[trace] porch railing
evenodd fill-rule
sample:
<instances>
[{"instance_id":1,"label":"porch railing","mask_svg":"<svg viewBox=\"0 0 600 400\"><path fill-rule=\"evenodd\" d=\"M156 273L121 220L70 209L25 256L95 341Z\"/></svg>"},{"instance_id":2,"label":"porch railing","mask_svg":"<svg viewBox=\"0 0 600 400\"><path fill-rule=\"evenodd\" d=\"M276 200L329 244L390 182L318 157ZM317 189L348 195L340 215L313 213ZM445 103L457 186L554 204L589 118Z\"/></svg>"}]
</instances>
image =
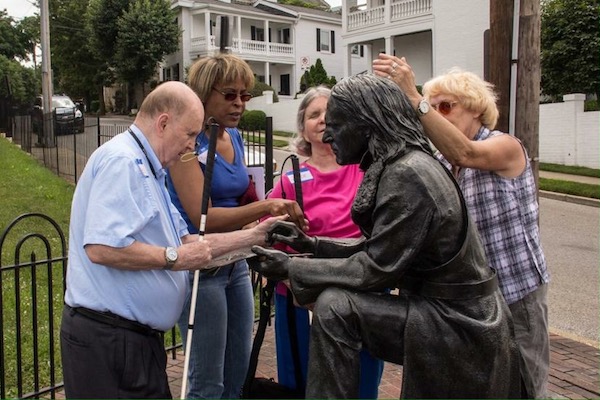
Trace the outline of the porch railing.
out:
<instances>
[{"instance_id":1,"label":"porch railing","mask_svg":"<svg viewBox=\"0 0 600 400\"><path fill-rule=\"evenodd\" d=\"M283 57L288 57L293 58L294 52L294 46L290 44L260 41L254 40L233 38L232 42L231 51L237 54L242 55L246 54ZM211 35L207 41L206 36L190 38L191 47L190 52L193 54L200 54L215 51L219 49L215 41L215 36Z\"/></svg>"},{"instance_id":2,"label":"porch railing","mask_svg":"<svg viewBox=\"0 0 600 400\"><path fill-rule=\"evenodd\" d=\"M390 5L376 5L369 8L362 6L348 13L347 20L347 27L348 31L356 30L385 23L385 17L386 7L390 7L390 22L395 22L414 17L431 14L431 0L392 0Z\"/></svg>"}]
</instances>

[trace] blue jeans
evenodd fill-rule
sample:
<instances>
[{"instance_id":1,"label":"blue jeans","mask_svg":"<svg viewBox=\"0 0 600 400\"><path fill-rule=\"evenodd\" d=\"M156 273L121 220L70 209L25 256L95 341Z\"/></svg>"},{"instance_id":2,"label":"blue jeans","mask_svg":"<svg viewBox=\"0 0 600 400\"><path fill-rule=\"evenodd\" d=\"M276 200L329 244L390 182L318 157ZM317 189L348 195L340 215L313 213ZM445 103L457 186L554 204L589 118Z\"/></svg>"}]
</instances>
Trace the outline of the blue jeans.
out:
<instances>
[{"instance_id":1,"label":"blue jeans","mask_svg":"<svg viewBox=\"0 0 600 400\"><path fill-rule=\"evenodd\" d=\"M254 301L248 266L244 260L220 269L216 275L201 272L199 281L189 369L187 398L239 398L248 368L251 350L254 312ZM191 292L178 322L184 344L186 344L191 296ZM189 278L193 283L193 272Z\"/></svg>"}]
</instances>

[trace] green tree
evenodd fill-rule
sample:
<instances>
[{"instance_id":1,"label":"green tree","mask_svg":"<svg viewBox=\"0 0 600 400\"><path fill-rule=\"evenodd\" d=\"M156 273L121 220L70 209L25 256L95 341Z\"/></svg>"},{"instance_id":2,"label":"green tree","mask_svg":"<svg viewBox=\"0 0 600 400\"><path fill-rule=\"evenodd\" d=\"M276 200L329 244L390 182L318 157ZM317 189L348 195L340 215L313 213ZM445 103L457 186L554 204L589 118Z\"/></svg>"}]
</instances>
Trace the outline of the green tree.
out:
<instances>
[{"instance_id":1,"label":"green tree","mask_svg":"<svg viewBox=\"0 0 600 400\"><path fill-rule=\"evenodd\" d=\"M105 114L105 106L102 86L110 86L115 82L114 69L114 60L115 48L118 32L118 19L129 7L130 0L89 0L87 11L85 18L86 30L89 36L88 45L91 52L100 60L102 60L102 65L98 68L96 80L99 82L97 86L98 90L99 110L101 114Z\"/></svg>"},{"instance_id":2,"label":"green tree","mask_svg":"<svg viewBox=\"0 0 600 400\"><path fill-rule=\"evenodd\" d=\"M324 67L320 58L318 58L315 63L305 72L301 78L300 85L302 91L315 86L321 85L325 85L331 88L336 82L335 76L328 77L327 73Z\"/></svg>"},{"instance_id":3,"label":"green tree","mask_svg":"<svg viewBox=\"0 0 600 400\"><path fill-rule=\"evenodd\" d=\"M85 18L88 7L88 0L51 0L50 5L51 22L50 27L50 36L52 52L52 62L55 92L64 92L75 98L85 98L88 104L102 86L104 82L101 72L105 64L92 49L89 44L89 35L86 29Z\"/></svg>"},{"instance_id":4,"label":"green tree","mask_svg":"<svg viewBox=\"0 0 600 400\"><path fill-rule=\"evenodd\" d=\"M325 6L324 5L302 0L279 0L278 3L283 4L302 7L306 8L327 10L325 9L329 8Z\"/></svg>"},{"instance_id":5,"label":"green tree","mask_svg":"<svg viewBox=\"0 0 600 400\"><path fill-rule=\"evenodd\" d=\"M156 71L158 62L162 60L166 55L177 51L181 32L177 23L175 14L170 7L170 0L135 0L130 6L128 10L119 17L117 24L118 28L115 49L114 66L120 80L125 83L136 84L143 84L151 79Z\"/></svg>"},{"instance_id":6,"label":"green tree","mask_svg":"<svg viewBox=\"0 0 600 400\"><path fill-rule=\"evenodd\" d=\"M29 105L36 94L35 90L37 82L35 72L32 68L25 67L15 60L9 58L4 55L0 54L0 97L9 97L8 88L6 84L10 85L10 91L15 104L24 106Z\"/></svg>"},{"instance_id":7,"label":"green tree","mask_svg":"<svg viewBox=\"0 0 600 400\"><path fill-rule=\"evenodd\" d=\"M598 32L600 12L598 0L544 0L541 5L541 84L543 93L556 99L565 94L572 93L600 94L600 36Z\"/></svg>"},{"instance_id":8,"label":"green tree","mask_svg":"<svg viewBox=\"0 0 600 400\"><path fill-rule=\"evenodd\" d=\"M15 20L6 13L6 10L0 10L0 55L4 55L7 59L14 59L27 60L27 50L26 37L23 31L19 27Z\"/></svg>"},{"instance_id":9,"label":"green tree","mask_svg":"<svg viewBox=\"0 0 600 400\"><path fill-rule=\"evenodd\" d=\"M40 29L40 18L38 14L34 16L25 16L22 20L18 22L17 27L22 33L23 37L23 44L28 54L27 59L32 61L34 65L37 65L36 50L39 45L41 40Z\"/></svg>"},{"instance_id":10,"label":"green tree","mask_svg":"<svg viewBox=\"0 0 600 400\"><path fill-rule=\"evenodd\" d=\"M31 47L30 43L32 39L31 35L25 28L26 23L20 22L16 22L12 17L8 16L5 10L0 10L0 97L7 97L16 105L25 107L31 103L36 94L36 90L39 86L39 80L33 68L26 67L19 62L29 60Z\"/></svg>"}]
</instances>

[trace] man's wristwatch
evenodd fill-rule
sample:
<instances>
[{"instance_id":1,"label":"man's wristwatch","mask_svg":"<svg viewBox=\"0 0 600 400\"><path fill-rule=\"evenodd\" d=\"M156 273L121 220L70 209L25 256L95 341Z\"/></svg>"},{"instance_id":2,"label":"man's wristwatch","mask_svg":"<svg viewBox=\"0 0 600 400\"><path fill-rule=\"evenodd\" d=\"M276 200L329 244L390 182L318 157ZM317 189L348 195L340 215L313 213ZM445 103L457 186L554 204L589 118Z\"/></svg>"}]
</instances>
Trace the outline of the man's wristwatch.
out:
<instances>
[{"instance_id":1,"label":"man's wristwatch","mask_svg":"<svg viewBox=\"0 0 600 400\"><path fill-rule=\"evenodd\" d=\"M166 263L163 269L167 270L171 270L176 262L178 258L178 254L176 248L172 247L166 247L165 250L165 259Z\"/></svg>"},{"instance_id":2,"label":"man's wristwatch","mask_svg":"<svg viewBox=\"0 0 600 400\"><path fill-rule=\"evenodd\" d=\"M427 114L430 111L431 107L428 101L424 98L419 102L417 109L417 114L418 112L419 116L423 116Z\"/></svg>"}]
</instances>

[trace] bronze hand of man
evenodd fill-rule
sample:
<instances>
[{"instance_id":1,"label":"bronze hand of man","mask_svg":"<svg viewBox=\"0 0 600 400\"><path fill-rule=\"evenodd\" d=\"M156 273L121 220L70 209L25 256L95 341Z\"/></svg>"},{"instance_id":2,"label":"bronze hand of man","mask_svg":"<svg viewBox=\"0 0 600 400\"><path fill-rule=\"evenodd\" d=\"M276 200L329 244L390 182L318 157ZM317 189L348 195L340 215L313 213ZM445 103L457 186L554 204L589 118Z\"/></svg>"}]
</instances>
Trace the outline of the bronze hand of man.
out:
<instances>
[{"instance_id":1,"label":"bronze hand of man","mask_svg":"<svg viewBox=\"0 0 600 400\"><path fill-rule=\"evenodd\" d=\"M316 246L316 238L307 235L293 223L286 221L278 221L270 227L267 233L267 243L272 244L276 242L284 243L300 253L314 253Z\"/></svg>"},{"instance_id":2,"label":"bronze hand of man","mask_svg":"<svg viewBox=\"0 0 600 400\"><path fill-rule=\"evenodd\" d=\"M260 246L253 246L251 250L259 256L252 260L252 269L269 279L279 281L286 280L288 276L290 260L289 256L284 252L276 250L264 248Z\"/></svg>"}]
</instances>

